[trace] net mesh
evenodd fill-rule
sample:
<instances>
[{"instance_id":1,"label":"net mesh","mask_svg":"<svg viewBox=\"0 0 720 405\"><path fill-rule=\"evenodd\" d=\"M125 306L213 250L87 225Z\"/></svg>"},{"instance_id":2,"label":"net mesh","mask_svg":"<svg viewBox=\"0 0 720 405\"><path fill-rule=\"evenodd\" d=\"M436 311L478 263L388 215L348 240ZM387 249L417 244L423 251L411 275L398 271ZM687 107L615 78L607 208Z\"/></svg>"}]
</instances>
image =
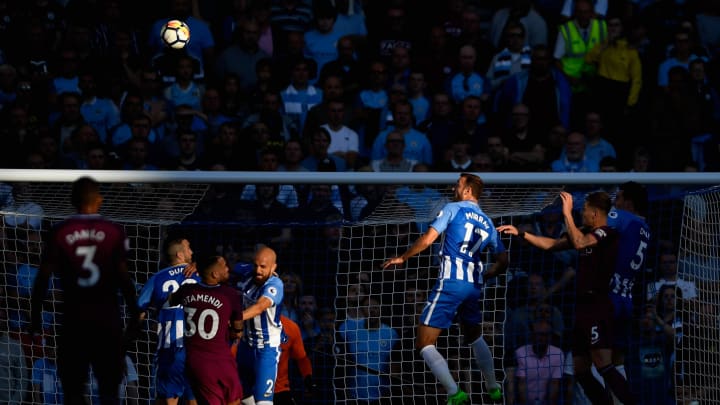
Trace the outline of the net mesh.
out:
<instances>
[{"instance_id":1,"label":"net mesh","mask_svg":"<svg viewBox=\"0 0 720 405\"><path fill-rule=\"evenodd\" d=\"M720 256L719 252L720 240L720 187L714 187L685 196L678 255L678 278L694 284L697 290L697 298L678 300L678 317L681 324L676 335L675 348L677 352L675 382L678 388L677 395L679 401L705 403L720 403Z\"/></svg>"}]
</instances>

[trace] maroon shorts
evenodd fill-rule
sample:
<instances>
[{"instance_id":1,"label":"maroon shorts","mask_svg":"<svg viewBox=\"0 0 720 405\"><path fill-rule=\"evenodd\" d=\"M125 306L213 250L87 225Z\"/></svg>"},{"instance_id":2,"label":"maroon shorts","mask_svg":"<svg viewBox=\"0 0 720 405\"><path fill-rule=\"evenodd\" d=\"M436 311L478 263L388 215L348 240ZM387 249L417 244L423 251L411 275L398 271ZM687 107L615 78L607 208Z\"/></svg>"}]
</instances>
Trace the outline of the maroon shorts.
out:
<instances>
[{"instance_id":1,"label":"maroon shorts","mask_svg":"<svg viewBox=\"0 0 720 405\"><path fill-rule=\"evenodd\" d=\"M607 294L601 294L599 295L579 296L575 310L575 323L573 333L574 352L578 354L585 354L594 349L604 349L612 347L613 339L613 330L612 326L613 312L613 304Z\"/></svg>"},{"instance_id":2,"label":"maroon shorts","mask_svg":"<svg viewBox=\"0 0 720 405\"><path fill-rule=\"evenodd\" d=\"M206 356L201 354L192 357L189 352L186 361L186 372L190 382L191 387L195 396L204 399L205 403L212 405L223 405L229 402L236 401L242 398L242 387L238 373L235 359L228 353L227 357L223 356L222 358Z\"/></svg>"}]
</instances>

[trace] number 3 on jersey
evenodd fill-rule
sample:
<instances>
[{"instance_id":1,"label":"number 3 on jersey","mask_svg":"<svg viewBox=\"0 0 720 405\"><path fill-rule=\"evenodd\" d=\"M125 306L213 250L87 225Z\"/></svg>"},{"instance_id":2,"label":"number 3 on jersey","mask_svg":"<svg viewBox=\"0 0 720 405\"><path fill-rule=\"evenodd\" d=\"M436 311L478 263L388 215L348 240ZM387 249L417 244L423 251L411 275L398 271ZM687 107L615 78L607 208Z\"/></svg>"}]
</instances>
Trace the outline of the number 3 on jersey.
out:
<instances>
[{"instance_id":1,"label":"number 3 on jersey","mask_svg":"<svg viewBox=\"0 0 720 405\"><path fill-rule=\"evenodd\" d=\"M196 319L195 315L198 309L194 308L184 307L184 311L186 314L186 321L185 336L189 337L193 337L197 332L202 339L207 340L214 338L218 331L219 325L219 314L213 309L204 309ZM209 316L211 320L210 330L207 330L206 325L206 321Z\"/></svg>"},{"instance_id":2,"label":"number 3 on jersey","mask_svg":"<svg viewBox=\"0 0 720 405\"><path fill-rule=\"evenodd\" d=\"M84 258L81 266L84 271L78 276L77 281L78 286L83 287L92 287L97 283L100 277L100 272L99 267L95 264L94 259L97 247L95 246L78 246L75 251L76 256Z\"/></svg>"}]
</instances>

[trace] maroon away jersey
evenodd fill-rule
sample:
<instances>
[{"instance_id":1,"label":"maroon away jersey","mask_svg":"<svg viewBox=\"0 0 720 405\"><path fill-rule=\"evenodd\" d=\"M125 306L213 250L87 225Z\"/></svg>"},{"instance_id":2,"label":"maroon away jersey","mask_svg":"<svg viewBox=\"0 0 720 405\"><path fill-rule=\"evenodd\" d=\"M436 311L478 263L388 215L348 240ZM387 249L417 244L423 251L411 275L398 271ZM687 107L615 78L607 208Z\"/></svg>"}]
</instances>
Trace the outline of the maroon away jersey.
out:
<instances>
[{"instance_id":1,"label":"maroon away jersey","mask_svg":"<svg viewBox=\"0 0 720 405\"><path fill-rule=\"evenodd\" d=\"M596 245L579 251L579 259L577 279L577 294L580 294L592 292L596 294L607 295L610 289L609 284L615 269L615 262L617 257L618 243L618 234L614 229L607 226L602 226L589 231L597 240Z\"/></svg>"},{"instance_id":2,"label":"maroon away jersey","mask_svg":"<svg viewBox=\"0 0 720 405\"><path fill-rule=\"evenodd\" d=\"M96 214L94 215L75 215L59 223L52 229L44 258L60 280L63 293L64 307L62 311L64 315L64 322L92 322L98 325L102 324L115 326L121 322L121 313L119 292L120 284L119 264L127 262L129 243L121 226Z\"/></svg>"},{"instance_id":3,"label":"maroon away jersey","mask_svg":"<svg viewBox=\"0 0 720 405\"><path fill-rule=\"evenodd\" d=\"M188 358L195 355L230 356L230 332L229 328L232 321L237 320L242 320L242 304L240 295L235 289L224 285L209 286L201 283L185 284L173 295L171 303L183 305L185 317L184 344L187 350Z\"/></svg>"}]
</instances>

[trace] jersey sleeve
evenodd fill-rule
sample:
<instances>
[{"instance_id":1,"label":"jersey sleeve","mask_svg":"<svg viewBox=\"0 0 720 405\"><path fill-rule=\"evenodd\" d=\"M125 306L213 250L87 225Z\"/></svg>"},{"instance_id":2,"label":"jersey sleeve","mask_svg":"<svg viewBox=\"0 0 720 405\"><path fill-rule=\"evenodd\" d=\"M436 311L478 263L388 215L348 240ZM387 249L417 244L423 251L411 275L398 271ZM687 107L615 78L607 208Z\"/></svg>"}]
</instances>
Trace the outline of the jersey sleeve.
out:
<instances>
[{"instance_id":1,"label":"jersey sleeve","mask_svg":"<svg viewBox=\"0 0 720 405\"><path fill-rule=\"evenodd\" d=\"M147 281L142 288L139 294L138 299L138 306L141 311L147 311L152 303L152 299L156 277L153 274Z\"/></svg>"},{"instance_id":2,"label":"jersey sleeve","mask_svg":"<svg viewBox=\"0 0 720 405\"><path fill-rule=\"evenodd\" d=\"M282 281L278 277L272 276L268 280L263 289L262 296L267 298L271 300L275 306L276 306L282 303L284 292Z\"/></svg>"},{"instance_id":3,"label":"jersey sleeve","mask_svg":"<svg viewBox=\"0 0 720 405\"><path fill-rule=\"evenodd\" d=\"M431 222L430 227L434 228L438 233L444 232L450 222L457 212L457 206L453 204L446 204L437 214L436 218Z\"/></svg>"}]
</instances>

